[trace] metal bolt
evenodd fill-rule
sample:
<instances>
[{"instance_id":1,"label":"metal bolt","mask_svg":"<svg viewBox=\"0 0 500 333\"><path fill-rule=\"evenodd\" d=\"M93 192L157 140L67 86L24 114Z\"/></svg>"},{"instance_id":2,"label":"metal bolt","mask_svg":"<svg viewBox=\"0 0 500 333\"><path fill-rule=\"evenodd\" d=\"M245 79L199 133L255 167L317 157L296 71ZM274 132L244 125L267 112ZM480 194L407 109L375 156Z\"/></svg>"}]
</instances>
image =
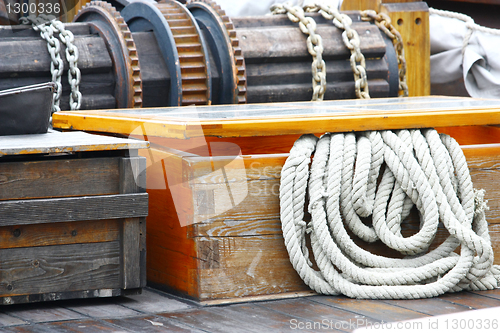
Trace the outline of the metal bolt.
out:
<instances>
[{"instance_id":1,"label":"metal bolt","mask_svg":"<svg viewBox=\"0 0 500 333\"><path fill-rule=\"evenodd\" d=\"M21 234L21 230L18 228L13 231L13 236L15 237L19 237Z\"/></svg>"},{"instance_id":2,"label":"metal bolt","mask_svg":"<svg viewBox=\"0 0 500 333\"><path fill-rule=\"evenodd\" d=\"M76 236L77 234L77 230L73 230L71 234L72 236Z\"/></svg>"}]
</instances>

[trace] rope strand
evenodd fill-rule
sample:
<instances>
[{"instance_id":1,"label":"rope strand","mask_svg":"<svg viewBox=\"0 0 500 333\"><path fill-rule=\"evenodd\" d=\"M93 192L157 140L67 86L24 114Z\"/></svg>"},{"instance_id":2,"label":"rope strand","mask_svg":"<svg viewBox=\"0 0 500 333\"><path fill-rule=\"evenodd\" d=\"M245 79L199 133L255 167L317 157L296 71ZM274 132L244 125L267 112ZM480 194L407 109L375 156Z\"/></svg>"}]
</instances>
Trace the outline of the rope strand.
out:
<instances>
[{"instance_id":1,"label":"rope strand","mask_svg":"<svg viewBox=\"0 0 500 333\"><path fill-rule=\"evenodd\" d=\"M493 265L493 254L485 217L484 191L474 191L464 156L456 141L431 129L415 130L325 134L319 139L312 135L302 136L294 145L282 171L280 190L281 221L285 242L292 264L306 284L319 293L328 294L342 294L356 298L387 299L411 299L437 296L446 292L466 289L483 290L496 288L500 280L500 268ZM359 247L349 235L346 226L353 233L367 242L380 240L388 246L408 256L402 259L389 258L373 254ZM420 231L409 237L402 237L401 225L414 205L421 215ZM435 237L440 221L451 235L436 248L429 252L429 248ZM319 271L313 269L304 243L309 229L312 252ZM307 199L311 222L304 221L304 206ZM373 225L366 225L362 220L371 216ZM460 255L453 252L460 245Z\"/></svg>"}]
</instances>

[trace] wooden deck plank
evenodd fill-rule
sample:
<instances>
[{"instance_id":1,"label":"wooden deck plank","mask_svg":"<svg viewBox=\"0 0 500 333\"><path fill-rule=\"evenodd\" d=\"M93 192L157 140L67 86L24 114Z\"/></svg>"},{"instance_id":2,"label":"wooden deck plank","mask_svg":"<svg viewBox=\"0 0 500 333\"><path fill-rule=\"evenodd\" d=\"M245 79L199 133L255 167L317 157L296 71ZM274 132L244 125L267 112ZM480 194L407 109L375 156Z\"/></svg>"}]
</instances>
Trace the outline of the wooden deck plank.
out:
<instances>
[{"instance_id":1,"label":"wooden deck plank","mask_svg":"<svg viewBox=\"0 0 500 333\"><path fill-rule=\"evenodd\" d=\"M89 317L98 318L120 318L140 315L140 312L130 309L119 304L113 304L106 300L105 299L104 303L102 299L96 299L84 304L80 304L76 303L66 308L76 312Z\"/></svg>"},{"instance_id":2,"label":"wooden deck plank","mask_svg":"<svg viewBox=\"0 0 500 333\"><path fill-rule=\"evenodd\" d=\"M491 290L485 291L474 291L470 293L476 294L481 296L485 296L493 298L500 300L500 288L498 289ZM500 305L500 304L498 305L499 307Z\"/></svg>"},{"instance_id":3,"label":"wooden deck plank","mask_svg":"<svg viewBox=\"0 0 500 333\"><path fill-rule=\"evenodd\" d=\"M144 313L151 313L155 314L158 313L175 312L188 310L193 308L193 306L187 304L171 298L165 294L153 291L148 288L145 288L140 295L127 296L119 300L119 304L131 309Z\"/></svg>"},{"instance_id":4,"label":"wooden deck plank","mask_svg":"<svg viewBox=\"0 0 500 333\"><path fill-rule=\"evenodd\" d=\"M288 332L295 332L297 329L292 328L294 317L289 315L267 309L256 304L250 303L230 306L217 308L217 310L229 316L247 317L249 321L258 322L261 326L265 327L265 331L285 333ZM300 331L310 332L305 329Z\"/></svg>"},{"instance_id":5,"label":"wooden deck plank","mask_svg":"<svg viewBox=\"0 0 500 333\"><path fill-rule=\"evenodd\" d=\"M154 332L185 333L202 333L207 331L199 330L188 326L177 323L171 321L166 318L155 316L148 316L144 317L140 317L123 319L105 320L119 327L130 330L133 332L148 332L156 333Z\"/></svg>"},{"instance_id":6,"label":"wooden deck plank","mask_svg":"<svg viewBox=\"0 0 500 333\"><path fill-rule=\"evenodd\" d=\"M130 332L127 330L120 330L112 324L108 324L102 321L95 320L89 319L90 320L67 321L55 322L42 324L41 327L47 329L48 332L55 332L88 333L95 333L106 332L121 333Z\"/></svg>"},{"instance_id":7,"label":"wooden deck plank","mask_svg":"<svg viewBox=\"0 0 500 333\"><path fill-rule=\"evenodd\" d=\"M333 308L304 298L302 299L292 299L283 301L279 301L260 303L258 305L268 309L272 310L291 316L299 322L310 321L314 323L321 323L325 322L328 327L333 327L333 331L335 331L335 323L347 323L346 329L341 329L336 331L351 331L356 328L364 326L368 323L375 323L380 322L380 320L352 312L339 308Z\"/></svg>"},{"instance_id":8,"label":"wooden deck plank","mask_svg":"<svg viewBox=\"0 0 500 333\"><path fill-rule=\"evenodd\" d=\"M319 303L339 309L352 312L358 314L385 322L389 322L400 321L424 317L428 315L422 313L374 300L357 300L341 296L337 297L318 296L314 296L309 298L309 299Z\"/></svg>"},{"instance_id":9,"label":"wooden deck plank","mask_svg":"<svg viewBox=\"0 0 500 333\"><path fill-rule=\"evenodd\" d=\"M64 308L54 304L30 304L28 305L15 305L2 308L2 312L28 322L35 323L58 321L66 320L83 319L85 316L69 309Z\"/></svg>"},{"instance_id":10,"label":"wooden deck plank","mask_svg":"<svg viewBox=\"0 0 500 333\"><path fill-rule=\"evenodd\" d=\"M445 301L439 298L431 298L429 299L407 300L385 300L381 302L416 311L430 316L446 314L453 313L470 310L469 306L466 306Z\"/></svg>"},{"instance_id":11,"label":"wooden deck plank","mask_svg":"<svg viewBox=\"0 0 500 333\"><path fill-rule=\"evenodd\" d=\"M12 326L16 325L20 325L27 324L27 322L23 320L10 315L4 313L0 313L0 327Z\"/></svg>"},{"instance_id":12,"label":"wooden deck plank","mask_svg":"<svg viewBox=\"0 0 500 333\"><path fill-rule=\"evenodd\" d=\"M475 293L464 292L457 293L445 294L439 297L443 300L454 303L464 305L472 309L482 309L487 308L496 307L500 306L500 300L495 299Z\"/></svg>"},{"instance_id":13,"label":"wooden deck plank","mask_svg":"<svg viewBox=\"0 0 500 333\"><path fill-rule=\"evenodd\" d=\"M241 316L237 316L221 313L218 308L207 308L205 309L196 309L188 312L172 313L166 313L158 314L177 322L198 329L213 333L240 332L254 332L258 333L263 332L264 328L260 323Z\"/></svg>"}]
</instances>

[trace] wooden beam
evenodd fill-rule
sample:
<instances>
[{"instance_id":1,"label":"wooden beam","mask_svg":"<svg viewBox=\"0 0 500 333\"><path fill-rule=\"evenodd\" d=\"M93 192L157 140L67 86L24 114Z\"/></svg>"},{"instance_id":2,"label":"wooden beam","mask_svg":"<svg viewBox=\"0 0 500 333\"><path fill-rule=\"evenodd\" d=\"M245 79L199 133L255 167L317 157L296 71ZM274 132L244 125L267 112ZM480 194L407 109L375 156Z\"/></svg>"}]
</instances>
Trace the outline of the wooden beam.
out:
<instances>
[{"instance_id":1,"label":"wooden beam","mask_svg":"<svg viewBox=\"0 0 500 333\"><path fill-rule=\"evenodd\" d=\"M3 201L0 202L0 226L17 225L21 225L75 221L139 217L147 216L148 212L148 193L139 193L137 194L112 195L79 197L44 199L21 200Z\"/></svg>"}]
</instances>

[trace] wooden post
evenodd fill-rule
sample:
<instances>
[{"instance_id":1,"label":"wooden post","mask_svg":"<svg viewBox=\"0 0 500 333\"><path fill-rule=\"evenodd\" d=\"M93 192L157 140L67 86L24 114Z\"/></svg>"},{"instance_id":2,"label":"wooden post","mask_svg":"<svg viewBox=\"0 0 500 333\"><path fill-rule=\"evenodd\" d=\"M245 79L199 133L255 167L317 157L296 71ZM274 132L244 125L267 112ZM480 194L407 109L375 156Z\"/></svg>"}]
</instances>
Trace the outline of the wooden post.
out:
<instances>
[{"instance_id":1,"label":"wooden post","mask_svg":"<svg viewBox=\"0 0 500 333\"><path fill-rule=\"evenodd\" d=\"M429 16L428 7L426 3L422 1L400 0L346 0L342 5L342 10L363 10L370 9L387 14L391 19L392 23L400 33L403 39L407 66L407 81L409 89L409 96L423 96L430 95L430 47L429 24Z\"/></svg>"}]
</instances>

